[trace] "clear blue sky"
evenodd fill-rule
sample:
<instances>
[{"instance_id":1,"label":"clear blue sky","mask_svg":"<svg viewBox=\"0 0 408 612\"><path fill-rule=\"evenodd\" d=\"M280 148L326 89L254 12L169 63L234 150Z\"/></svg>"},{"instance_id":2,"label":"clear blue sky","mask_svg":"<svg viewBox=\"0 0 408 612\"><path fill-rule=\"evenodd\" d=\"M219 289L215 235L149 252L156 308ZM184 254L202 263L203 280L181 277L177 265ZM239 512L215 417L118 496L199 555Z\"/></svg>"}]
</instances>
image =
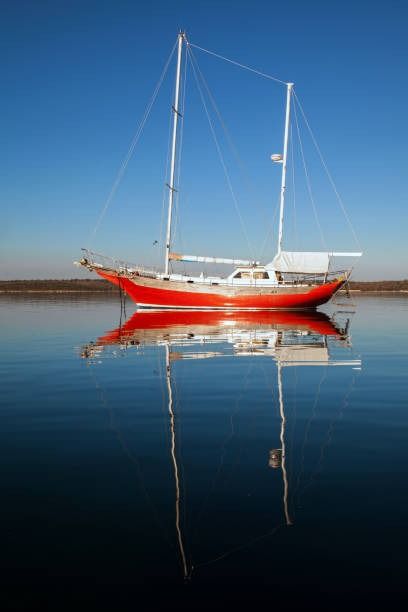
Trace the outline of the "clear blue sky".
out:
<instances>
[{"instance_id":1,"label":"clear blue sky","mask_svg":"<svg viewBox=\"0 0 408 612\"><path fill-rule=\"evenodd\" d=\"M407 25L408 9L404 2L336 1L332 2L210 1L139 2L70 0L2 3L1 36L1 171L0 278L69 278L83 275L71 263L89 243L91 233L180 27L186 30L192 42L294 83L365 253L354 274L358 279L408 278L407 146L408 52ZM227 146L224 153L254 252L272 259L276 242L275 207L279 189L279 168L269 161L270 153L281 152L285 88L195 51L196 56L242 160L244 171L238 171ZM230 196L192 76L188 73L180 194L180 223L174 247L199 254L242 257L250 255ZM91 244L97 250L138 262L156 263L160 252L153 242L159 239L168 134L169 107L174 75L173 64L125 177ZM327 246L338 251L357 248L303 130L304 144L313 191ZM285 247L318 250L323 246L306 193L299 156L296 173L296 225L289 192Z\"/></svg>"}]
</instances>

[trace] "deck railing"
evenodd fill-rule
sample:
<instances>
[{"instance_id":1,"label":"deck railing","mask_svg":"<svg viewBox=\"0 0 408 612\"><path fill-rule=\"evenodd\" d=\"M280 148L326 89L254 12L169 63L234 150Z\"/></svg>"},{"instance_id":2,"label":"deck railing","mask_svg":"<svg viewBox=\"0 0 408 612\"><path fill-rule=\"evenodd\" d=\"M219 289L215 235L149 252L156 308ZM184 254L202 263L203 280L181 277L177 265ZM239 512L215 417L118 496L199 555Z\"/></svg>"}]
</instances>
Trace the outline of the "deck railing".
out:
<instances>
[{"instance_id":1,"label":"deck railing","mask_svg":"<svg viewBox=\"0 0 408 612\"><path fill-rule=\"evenodd\" d=\"M340 270L335 270L324 273L317 274L317 273L312 274L298 273L284 273L284 281L286 285L300 285L304 284L309 285L311 284L316 285L323 284L327 282L334 281L342 277L348 278L351 272L351 269L344 269Z\"/></svg>"},{"instance_id":2,"label":"deck railing","mask_svg":"<svg viewBox=\"0 0 408 612\"><path fill-rule=\"evenodd\" d=\"M151 267L148 269L142 265L132 263L98 253L85 248L81 248L84 255L82 262L85 265L90 265L91 267L114 271L120 274L142 274L146 276L156 276L159 270Z\"/></svg>"},{"instance_id":3,"label":"deck railing","mask_svg":"<svg viewBox=\"0 0 408 612\"><path fill-rule=\"evenodd\" d=\"M95 269L101 269L125 275L137 275L156 278L160 271L159 269L152 267L146 267L142 265L128 262L83 248L82 249L84 256L81 262L84 266L89 266ZM341 277L349 277L351 270L336 270L321 274L286 273L282 274L282 284L288 286L313 285L322 285L328 281L333 281ZM208 278L204 277L200 279L200 283L205 284L213 284L215 278L211 277ZM233 286L239 286L232 281L228 282L223 278L223 284L227 284ZM253 286L265 286L264 283L253 280ZM184 276L190 278L188 274ZM196 279L192 275L191 279Z\"/></svg>"}]
</instances>

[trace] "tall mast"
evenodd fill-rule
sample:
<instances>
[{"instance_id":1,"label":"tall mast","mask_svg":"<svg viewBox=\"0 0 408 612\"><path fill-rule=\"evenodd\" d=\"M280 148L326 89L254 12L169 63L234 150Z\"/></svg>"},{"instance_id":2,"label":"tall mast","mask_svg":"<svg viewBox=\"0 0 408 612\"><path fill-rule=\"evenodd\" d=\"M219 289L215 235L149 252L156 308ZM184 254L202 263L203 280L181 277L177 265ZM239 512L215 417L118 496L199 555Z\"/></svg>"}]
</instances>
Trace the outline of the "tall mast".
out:
<instances>
[{"instance_id":1,"label":"tall mast","mask_svg":"<svg viewBox=\"0 0 408 612\"><path fill-rule=\"evenodd\" d=\"M287 83L286 115L285 118L284 143L282 163L282 177L281 184L280 205L279 224L278 247L278 255L282 249L283 229L284 209L284 203L286 184L286 176L287 154L289 130L290 110L291 95L293 86L293 83Z\"/></svg>"},{"instance_id":2,"label":"tall mast","mask_svg":"<svg viewBox=\"0 0 408 612\"><path fill-rule=\"evenodd\" d=\"M166 238L165 261L165 274L169 275L169 261L170 251L171 233L172 213L175 188L174 181L176 157L177 133L178 119L180 115L178 108L179 100L180 80L182 53L182 46L185 35L181 30L178 35L178 49L176 75L175 90L174 104L172 108L173 112L173 126L171 152L171 157L170 174L168 186L169 190L167 226Z\"/></svg>"}]
</instances>

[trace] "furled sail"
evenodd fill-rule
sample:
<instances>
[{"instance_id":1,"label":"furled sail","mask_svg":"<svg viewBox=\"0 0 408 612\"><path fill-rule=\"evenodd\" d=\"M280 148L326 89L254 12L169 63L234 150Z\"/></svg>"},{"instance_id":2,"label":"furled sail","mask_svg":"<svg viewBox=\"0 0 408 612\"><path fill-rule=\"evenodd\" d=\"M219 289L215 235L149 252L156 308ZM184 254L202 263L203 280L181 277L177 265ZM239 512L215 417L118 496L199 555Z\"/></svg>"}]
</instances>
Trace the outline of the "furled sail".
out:
<instances>
[{"instance_id":1,"label":"furled sail","mask_svg":"<svg viewBox=\"0 0 408 612\"><path fill-rule=\"evenodd\" d=\"M259 265L260 262L256 261L237 259L224 258L208 256L203 256L189 255L174 253L169 253L169 259L173 261L177 261L201 263L229 264L239 266L250 266Z\"/></svg>"},{"instance_id":2,"label":"furled sail","mask_svg":"<svg viewBox=\"0 0 408 612\"><path fill-rule=\"evenodd\" d=\"M359 257L362 253L332 252L298 252L282 251L275 256L271 263L266 267L272 267L279 272L296 273L324 274L328 272L329 265L331 257Z\"/></svg>"},{"instance_id":3,"label":"furled sail","mask_svg":"<svg viewBox=\"0 0 408 612\"><path fill-rule=\"evenodd\" d=\"M276 255L272 262L272 266L277 270L281 272L294 273L326 273L328 270L330 258L328 252L296 252L282 251Z\"/></svg>"},{"instance_id":4,"label":"furled sail","mask_svg":"<svg viewBox=\"0 0 408 612\"><path fill-rule=\"evenodd\" d=\"M283 365L297 365L301 364L316 365L320 365L323 363L329 364L329 355L327 346L316 346L312 345L308 346L292 345L294 346L281 346L276 349L277 360Z\"/></svg>"}]
</instances>

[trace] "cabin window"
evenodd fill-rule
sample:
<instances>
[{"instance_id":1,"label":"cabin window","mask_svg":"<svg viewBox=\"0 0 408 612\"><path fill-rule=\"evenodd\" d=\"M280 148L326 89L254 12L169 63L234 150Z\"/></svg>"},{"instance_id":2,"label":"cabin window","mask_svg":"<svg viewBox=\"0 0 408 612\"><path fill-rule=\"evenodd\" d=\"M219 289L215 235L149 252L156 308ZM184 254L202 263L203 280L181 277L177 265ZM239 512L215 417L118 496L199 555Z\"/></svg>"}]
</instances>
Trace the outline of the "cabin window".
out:
<instances>
[{"instance_id":1,"label":"cabin window","mask_svg":"<svg viewBox=\"0 0 408 612\"><path fill-rule=\"evenodd\" d=\"M264 279L268 279L269 277L268 273L265 271L255 271L254 274L254 278L255 280Z\"/></svg>"},{"instance_id":2,"label":"cabin window","mask_svg":"<svg viewBox=\"0 0 408 612\"><path fill-rule=\"evenodd\" d=\"M241 272L239 272L232 278L241 278Z\"/></svg>"}]
</instances>

